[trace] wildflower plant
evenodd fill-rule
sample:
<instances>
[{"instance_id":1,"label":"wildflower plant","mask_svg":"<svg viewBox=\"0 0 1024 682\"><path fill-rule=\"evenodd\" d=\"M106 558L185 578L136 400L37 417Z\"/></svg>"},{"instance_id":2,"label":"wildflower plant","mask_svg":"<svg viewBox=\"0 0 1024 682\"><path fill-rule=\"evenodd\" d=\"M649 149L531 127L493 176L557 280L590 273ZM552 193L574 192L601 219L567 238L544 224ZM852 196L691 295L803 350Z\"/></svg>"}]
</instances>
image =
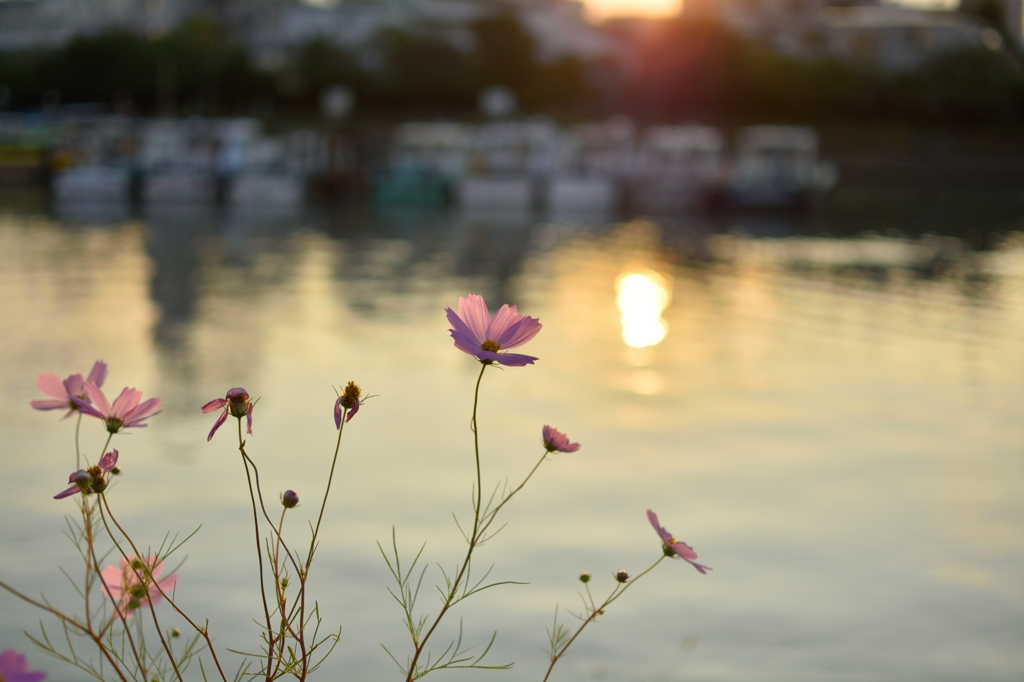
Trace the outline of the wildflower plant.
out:
<instances>
[{"instance_id":1,"label":"wildflower plant","mask_svg":"<svg viewBox=\"0 0 1024 682\"><path fill-rule=\"evenodd\" d=\"M144 682L193 679L246 680L309 679L332 652L341 638L341 626L323 631L324 617L308 586L346 427L368 398L353 380L338 389L332 412L337 437L332 453L322 496L304 498L317 512L305 538L286 525L290 511L299 506L299 493L289 489L277 494L280 508L268 505L256 460L249 452L246 436L252 436L254 400L249 391L238 386L200 407L203 413L219 413L206 439L210 441L231 416L237 421L237 448L250 500L259 593L256 622L260 625L260 638L249 651L218 651L207 620L187 614L175 599L178 588L188 589L179 550L195 532L181 540L169 533L156 546L139 543L115 514L117 500L112 483L124 461L131 467L132 455L108 446L124 429L145 427L162 405L157 397L142 401L142 391L126 387L111 404L100 389L107 376L107 364L98 360L86 379L76 373L62 381L52 373L41 374L36 385L50 398L30 403L38 410L67 409L65 417L77 414L74 445L77 467L55 499L76 507L67 517L68 535L76 547L84 568L79 579L66 572L83 604L79 614L68 613L44 597L36 599L1 581L1 589L53 616L62 631L58 638L41 622L39 634L25 633L42 651L96 679ZM456 669L508 669L512 663L490 661L496 630L481 647L459 622L457 635L445 641L442 627L466 599L494 587L526 584L516 581L490 581L491 568L478 569L477 552L500 531L497 518L551 456L578 452L582 446L549 424L541 428L541 450L532 468L515 487L503 479L485 494L478 416L483 378L490 368L532 366L539 358L507 351L525 345L542 330L541 322L506 304L491 315L482 296L470 294L446 312L454 345L481 364L474 388L470 427L473 449L473 485L469 515L455 521L466 546L453 563L437 562L441 577L436 586L440 599L435 608L424 610L419 600L427 571L423 545L410 557L399 549L395 527L388 547L377 544L394 584L388 590L399 607L408 642L405 652L383 648L407 682L441 671ZM551 630L545 682L580 634L629 588L667 558L683 559L704 575L710 568L696 562L696 551L667 532L650 509L647 516L661 543L660 557L636 576L623 569L611 574L612 591L602 600L594 599L591 573L580 573L582 610L573 613L581 624L573 631L558 622L558 607ZM29 671L25 658L11 649L0 654L0 682L40 682L46 673ZM93 465L78 443L83 415L100 420L107 440ZM233 660L229 670L227 653L243 656Z\"/></svg>"}]
</instances>

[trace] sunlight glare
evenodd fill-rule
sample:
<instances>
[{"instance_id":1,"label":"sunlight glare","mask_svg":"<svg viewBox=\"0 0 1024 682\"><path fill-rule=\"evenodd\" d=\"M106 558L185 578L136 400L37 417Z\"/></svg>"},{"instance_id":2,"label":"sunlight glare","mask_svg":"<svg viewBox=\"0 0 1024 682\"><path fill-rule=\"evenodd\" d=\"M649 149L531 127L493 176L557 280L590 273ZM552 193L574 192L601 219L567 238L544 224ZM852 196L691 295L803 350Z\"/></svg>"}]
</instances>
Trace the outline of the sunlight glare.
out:
<instances>
[{"instance_id":1,"label":"sunlight glare","mask_svg":"<svg viewBox=\"0 0 1024 682\"><path fill-rule=\"evenodd\" d=\"M667 333L667 323L661 318L661 314L671 301L670 284L665 278L653 272L639 273L634 272L621 274L616 281L617 298L616 302L621 314L622 336L625 343L632 348L640 348L657 345L664 339Z\"/></svg>"}]
</instances>

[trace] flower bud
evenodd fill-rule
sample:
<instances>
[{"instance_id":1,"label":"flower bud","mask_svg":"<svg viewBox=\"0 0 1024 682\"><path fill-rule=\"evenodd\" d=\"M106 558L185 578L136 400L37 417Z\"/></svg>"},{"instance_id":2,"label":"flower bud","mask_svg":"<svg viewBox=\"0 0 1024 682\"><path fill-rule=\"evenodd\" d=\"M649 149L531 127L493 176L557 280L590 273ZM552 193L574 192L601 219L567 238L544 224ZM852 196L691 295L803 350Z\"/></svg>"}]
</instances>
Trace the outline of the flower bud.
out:
<instances>
[{"instance_id":1,"label":"flower bud","mask_svg":"<svg viewBox=\"0 0 1024 682\"><path fill-rule=\"evenodd\" d=\"M283 506L289 509L296 507L299 502L299 496L294 490L287 490L282 495L281 499Z\"/></svg>"},{"instance_id":2,"label":"flower bud","mask_svg":"<svg viewBox=\"0 0 1024 682\"><path fill-rule=\"evenodd\" d=\"M173 638L179 638L181 634L179 629L177 628L172 628L170 632L170 636Z\"/></svg>"},{"instance_id":3,"label":"flower bud","mask_svg":"<svg viewBox=\"0 0 1024 682\"><path fill-rule=\"evenodd\" d=\"M71 482L83 489L90 487L93 482L93 476L87 471L83 470L79 470L72 475Z\"/></svg>"},{"instance_id":4,"label":"flower bud","mask_svg":"<svg viewBox=\"0 0 1024 682\"><path fill-rule=\"evenodd\" d=\"M629 579L629 575L627 571L623 570L619 570L615 575L616 580L621 583L625 583Z\"/></svg>"},{"instance_id":5,"label":"flower bud","mask_svg":"<svg viewBox=\"0 0 1024 682\"><path fill-rule=\"evenodd\" d=\"M122 473L122 469L118 466L115 465L111 470L110 473L114 475L119 475Z\"/></svg>"},{"instance_id":6,"label":"flower bud","mask_svg":"<svg viewBox=\"0 0 1024 682\"><path fill-rule=\"evenodd\" d=\"M142 559L138 558L134 558L130 561L130 565L133 569L140 570L144 568L145 564Z\"/></svg>"},{"instance_id":7,"label":"flower bud","mask_svg":"<svg viewBox=\"0 0 1024 682\"><path fill-rule=\"evenodd\" d=\"M590 574L587 572L582 572L579 577L579 581L584 584L589 582L591 578Z\"/></svg>"}]
</instances>

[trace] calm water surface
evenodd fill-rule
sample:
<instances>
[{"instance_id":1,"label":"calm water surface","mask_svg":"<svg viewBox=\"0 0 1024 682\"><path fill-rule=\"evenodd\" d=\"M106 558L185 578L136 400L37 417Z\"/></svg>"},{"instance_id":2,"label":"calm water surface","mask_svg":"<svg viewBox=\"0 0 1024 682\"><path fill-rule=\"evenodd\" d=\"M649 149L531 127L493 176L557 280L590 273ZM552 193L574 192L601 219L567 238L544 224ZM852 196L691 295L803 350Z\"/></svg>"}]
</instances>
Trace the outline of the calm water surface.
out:
<instances>
[{"instance_id":1,"label":"calm water surface","mask_svg":"<svg viewBox=\"0 0 1024 682\"><path fill-rule=\"evenodd\" d=\"M73 595L58 567L80 572L73 547L61 534L71 504L52 500L74 467L74 421L29 409L38 372L85 373L97 357L109 362L108 393L128 384L163 399L166 407L148 429L115 438L126 471L110 498L121 520L143 544L203 527L188 545L177 594L188 610L209 622L221 645L252 650L259 613L247 491L230 427L206 443L211 421L198 407L238 384L260 397L248 450L260 465L270 498L291 487L304 498L290 529L301 538L323 486L334 439L332 387L354 379L373 397L349 426L312 584L329 626L344 625L341 642L319 679L381 680L398 678L380 643L405 656L404 633L376 544L396 532L402 550L451 567L463 549L450 512L467 517L473 473L469 420L477 363L452 347L442 309L471 290L540 318L545 328L524 350L541 358L535 366L486 373L480 418L485 487L521 479L540 455L540 426L553 423L584 445L579 453L554 456L507 511L508 527L478 555L498 579L530 582L484 592L461 613L475 643L498 631L492 662L517 662L511 672L446 674L453 679L539 680L545 667L545 632L557 604L576 608L579 572L591 571L597 593L611 589L614 570L640 571L661 552L643 513L650 507L715 570L703 577L681 561L660 566L585 634L555 672L558 680L868 681L1021 680L1024 665L1024 238L1011 234L996 251L968 252L954 240L832 239L785 236L785 222L769 231L737 223L731 234L712 234L697 221L619 223L445 214L310 216L230 215L181 210L95 224L25 212L0 214L0 461L6 483L0 505L0 576L24 590L73 607ZM19 647L56 682L80 677L31 648L20 631L38 628L39 613L0 594L0 648ZM82 443L95 457L104 442L97 423L84 422ZM436 597L425 587L422 606L436 612Z\"/></svg>"}]
</instances>

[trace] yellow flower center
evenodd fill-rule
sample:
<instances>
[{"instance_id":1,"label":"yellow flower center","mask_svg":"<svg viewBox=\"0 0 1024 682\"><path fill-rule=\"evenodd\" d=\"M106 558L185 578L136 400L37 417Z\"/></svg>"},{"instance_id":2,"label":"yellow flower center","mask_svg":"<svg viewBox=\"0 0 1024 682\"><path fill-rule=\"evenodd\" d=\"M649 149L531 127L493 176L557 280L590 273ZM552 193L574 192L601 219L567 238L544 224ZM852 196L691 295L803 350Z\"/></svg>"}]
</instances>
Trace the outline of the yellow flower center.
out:
<instances>
[{"instance_id":1,"label":"yellow flower center","mask_svg":"<svg viewBox=\"0 0 1024 682\"><path fill-rule=\"evenodd\" d=\"M676 539L671 535L667 538L666 543L669 544L676 544Z\"/></svg>"},{"instance_id":2,"label":"yellow flower center","mask_svg":"<svg viewBox=\"0 0 1024 682\"><path fill-rule=\"evenodd\" d=\"M349 410L353 409L359 402L361 395L361 390L359 386L352 381L351 381L345 386L341 400L341 405L345 408Z\"/></svg>"},{"instance_id":3,"label":"yellow flower center","mask_svg":"<svg viewBox=\"0 0 1024 682\"><path fill-rule=\"evenodd\" d=\"M488 339L481 344L481 349L485 351L492 352L497 352L501 348L499 344L493 340Z\"/></svg>"}]
</instances>

